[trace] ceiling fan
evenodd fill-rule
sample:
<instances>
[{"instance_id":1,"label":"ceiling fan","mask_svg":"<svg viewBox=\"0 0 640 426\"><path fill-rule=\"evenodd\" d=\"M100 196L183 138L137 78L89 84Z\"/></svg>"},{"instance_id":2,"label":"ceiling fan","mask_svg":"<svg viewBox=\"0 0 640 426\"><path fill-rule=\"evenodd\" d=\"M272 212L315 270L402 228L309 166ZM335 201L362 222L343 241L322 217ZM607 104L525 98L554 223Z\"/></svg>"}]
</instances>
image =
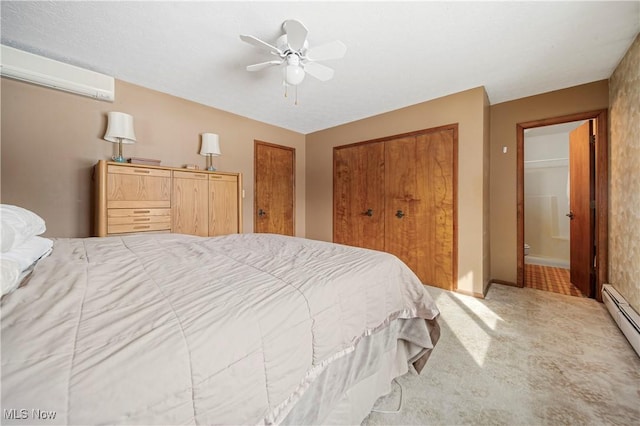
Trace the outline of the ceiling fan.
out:
<instances>
[{"instance_id":1,"label":"ceiling fan","mask_svg":"<svg viewBox=\"0 0 640 426\"><path fill-rule=\"evenodd\" d=\"M319 61L342 58L346 52L346 46L338 40L316 47L310 48L307 39L308 29L299 21L291 19L285 21L282 25L284 34L279 37L273 45L250 35L240 35L241 40L260 48L268 50L273 55L280 59L250 65L246 67L247 71L258 71L273 66L279 66L285 64L283 82L287 86L297 86L302 82L306 73L322 81L330 80L334 74L334 70L317 62Z\"/></svg>"}]
</instances>

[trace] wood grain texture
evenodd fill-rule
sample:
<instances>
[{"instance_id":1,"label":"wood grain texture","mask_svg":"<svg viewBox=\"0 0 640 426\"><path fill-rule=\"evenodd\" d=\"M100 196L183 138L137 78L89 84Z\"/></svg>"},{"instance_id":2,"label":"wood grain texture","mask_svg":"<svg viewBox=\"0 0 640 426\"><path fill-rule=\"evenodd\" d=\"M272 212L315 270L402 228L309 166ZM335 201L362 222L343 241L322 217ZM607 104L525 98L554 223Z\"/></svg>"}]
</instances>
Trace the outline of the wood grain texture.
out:
<instances>
[{"instance_id":1,"label":"wood grain texture","mask_svg":"<svg viewBox=\"0 0 640 426\"><path fill-rule=\"evenodd\" d=\"M203 236L209 236L209 185L207 173L195 173L175 172L173 178L172 205L172 232Z\"/></svg>"},{"instance_id":2,"label":"wood grain texture","mask_svg":"<svg viewBox=\"0 0 640 426\"><path fill-rule=\"evenodd\" d=\"M591 297L593 293L591 288L593 257L593 220L591 204L593 198L592 173L593 169L592 164L593 155L590 141L592 133L592 124L590 119L569 133L570 177L571 187L569 200L572 217L570 223L570 282L579 289L584 296Z\"/></svg>"},{"instance_id":3,"label":"wood grain texture","mask_svg":"<svg viewBox=\"0 0 640 426\"><path fill-rule=\"evenodd\" d=\"M260 233L273 233L294 236L295 155L295 149L288 147L262 142L256 140L254 144L255 166L255 178L254 231Z\"/></svg>"},{"instance_id":4,"label":"wood grain texture","mask_svg":"<svg viewBox=\"0 0 640 426\"><path fill-rule=\"evenodd\" d=\"M159 175L155 173L131 173L128 168L109 165L108 169L107 178L107 207L134 208L149 206L151 205L146 203L150 201L153 207L170 207L171 199L171 174L165 175ZM138 168L134 170L144 170Z\"/></svg>"},{"instance_id":5,"label":"wood grain texture","mask_svg":"<svg viewBox=\"0 0 640 426\"><path fill-rule=\"evenodd\" d=\"M108 231L107 228L107 161L99 161L94 167L93 173L94 185L94 193L93 197L95 202L94 217L92 235L101 236L106 236Z\"/></svg>"},{"instance_id":6,"label":"wood grain texture","mask_svg":"<svg viewBox=\"0 0 640 426\"><path fill-rule=\"evenodd\" d=\"M457 146L457 124L334 148L334 242L383 250L398 256L416 273L423 283L451 290L456 289L457 273L457 228L456 224ZM374 217L369 217L363 214L371 207L374 211ZM376 210L383 213L374 220Z\"/></svg>"},{"instance_id":7,"label":"wood grain texture","mask_svg":"<svg viewBox=\"0 0 640 426\"><path fill-rule=\"evenodd\" d=\"M384 220L385 214L384 191L384 142L365 144L334 149L334 242L378 250L385 250L385 241Z\"/></svg>"},{"instance_id":8,"label":"wood grain texture","mask_svg":"<svg viewBox=\"0 0 640 426\"><path fill-rule=\"evenodd\" d=\"M211 236L225 235L240 232L239 219L238 177L232 176L228 176L210 175L208 184L209 202L209 212L208 235Z\"/></svg>"},{"instance_id":9,"label":"wood grain texture","mask_svg":"<svg viewBox=\"0 0 640 426\"><path fill-rule=\"evenodd\" d=\"M94 169L96 212L94 230L96 236L106 236L110 234L168 231L204 236L222 235L241 232L242 198L242 178L240 173L196 171L167 167L149 166L111 163L103 160L98 162Z\"/></svg>"},{"instance_id":10,"label":"wood grain texture","mask_svg":"<svg viewBox=\"0 0 640 426\"><path fill-rule=\"evenodd\" d=\"M431 261L417 264L418 275L422 277L423 282L452 291L455 286L457 256L455 230L455 198L456 192L455 183L454 130L444 130L417 136L417 175L418 193L423 201L421 203L422 221L419 228L421 233L416 244L421 250L421 254Z\"/></svg>"},{"instance_id":11,"label":"wood grain texture","mask_svg":"<svg viewBox=\"0 0 640 426\"><path fill-rule=\"evenodd\" d=\"M423 283L451 290L454 286L454 178L453 173L454 167L453 130L423 133L414 137L404 138L386 142L386 212L386 251L393 253L410 266Z\"/></svg>"},{"instance_id":12,"label":"wood grain texture","mask_svg":"<svg viewBox=\"0 0 640 426\"><path fill-rule=\"evenodd\" d=\"M418 155L415 135L385 142L385 209L387 213L385 217L385 251L394 254L406 263L419 277L423 283L427 283L420 274L419 259L424 259L425 255L418 228L422 223L425 215L424 198L426 194L419 192L423 188L418 185L419 176L417 172L420 160L416 156Z\"/></svg>"}]
</instances>

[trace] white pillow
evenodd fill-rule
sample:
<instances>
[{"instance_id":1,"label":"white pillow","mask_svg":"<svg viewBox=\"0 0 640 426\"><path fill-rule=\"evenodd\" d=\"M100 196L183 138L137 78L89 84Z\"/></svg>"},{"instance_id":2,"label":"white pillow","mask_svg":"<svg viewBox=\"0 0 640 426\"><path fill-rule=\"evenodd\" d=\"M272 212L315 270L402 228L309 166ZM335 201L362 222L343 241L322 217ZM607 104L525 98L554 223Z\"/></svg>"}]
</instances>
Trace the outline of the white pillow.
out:
<instances>
[{"instance_id":1,"label":"white pillow","mask_svg":"<svg viewBox=\"0 0 640 426\"><path fill-rule=\"evenodd\" d=\"M42 234L46 229L44 220L36 214L26 209L12 205L4 204L0 204L0 235L1 244L0 248L1 252L6 253L19 246L32 237Z\"/></svg>"},{"instance_id":2,"label":"white pillow","mask_svg":"<svg viewBox=\"0 0 640 426\"><path fill-rule=\"evenodd\" d=\"M2 259L12 260L18 264L21 272L32 266L32 264L44 256L50 253L53 245L53 241L49 239L37 236L34 236L18 247L14 248L10 252L2 253Z\"/></svg>"},{"instance_id":3,"label":"white pillow","mask_svg":"<svg viewBox=\"0 0 640 426\"><path fill-rule=\"evenodd\" d=\"M18 263L12 260L3 258L0 261L0 274L1 294L4 295L11 292L16 289L19 285L21 272Z\"/></svg>"},{"instance_id":4,"label":"white pillow","mask_svg":"<svg viewBox=\"0 0 640 426\"><path fill-rule=\"evenodd\" d=\"M0 262L2 270L2 284L1 282L2 295L6 294L14 290L19 286L21 281L26 277L40 259L50 254L52 250L53 241L42 237L34 236L21 245L6 253L0 254Z\"/></svg>"}]
</instances>

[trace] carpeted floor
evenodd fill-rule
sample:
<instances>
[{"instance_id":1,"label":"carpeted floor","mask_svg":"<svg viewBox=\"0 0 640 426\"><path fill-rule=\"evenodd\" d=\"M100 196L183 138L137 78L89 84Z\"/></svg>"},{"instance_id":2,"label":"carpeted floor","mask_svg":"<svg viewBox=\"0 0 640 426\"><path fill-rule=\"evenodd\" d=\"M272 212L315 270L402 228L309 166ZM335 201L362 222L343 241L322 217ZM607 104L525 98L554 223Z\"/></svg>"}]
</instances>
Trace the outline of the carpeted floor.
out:
<instances>
[{"instance_id":1,"label":"carpeted floor","mask_svg":"<svg viewBox=\"0 0 640 426\"><path fill-rule=\"evenodd\" d=\"M492 284L486 298L480 299L428 287L441 311L441 338L421 375L412 371L397 379L403 386L404 403L399 414L372 413L363 421L364 425L600 425L608 424L625 425L637 424L640 417L640 359L620 332L603 305L592 299L568 296L526 288L519 288ZM400 388L394 383L392 392L378 401L375 408L382 410L392 410L398 407Z\"/></svg>"},{"instance_id":2,"label":"carpeted floor","mask_svg":"<svg viewBox=\"0 0 640 426\"><path fill-rule=\"evenodd\" d=\"M570 282L570 270L563 268L546 266L531 264L525 264L524 269L525 276L524 285L526 287L568 295L583 297L579 289Z\"/></svg>"}]
</instances>

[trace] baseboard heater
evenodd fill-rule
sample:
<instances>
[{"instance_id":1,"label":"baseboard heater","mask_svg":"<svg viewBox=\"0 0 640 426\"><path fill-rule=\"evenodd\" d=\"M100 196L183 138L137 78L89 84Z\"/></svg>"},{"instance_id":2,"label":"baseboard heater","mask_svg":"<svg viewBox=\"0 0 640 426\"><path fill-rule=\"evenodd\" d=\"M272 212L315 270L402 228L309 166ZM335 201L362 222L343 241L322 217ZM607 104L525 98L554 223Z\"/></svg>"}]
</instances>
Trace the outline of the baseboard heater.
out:
<instances>
[{"instance_id":1,"label":"baseboard heater","mask_svg":"<svg viewBox=\"0 0 640 426\"><path fill-rule=\"evenodd\" d=\"M613 318L638 355L640 356L640 317L621 295L609 284L604 284L602 290L602 298L605 305Z\"/></svg>"}]
</instances>

